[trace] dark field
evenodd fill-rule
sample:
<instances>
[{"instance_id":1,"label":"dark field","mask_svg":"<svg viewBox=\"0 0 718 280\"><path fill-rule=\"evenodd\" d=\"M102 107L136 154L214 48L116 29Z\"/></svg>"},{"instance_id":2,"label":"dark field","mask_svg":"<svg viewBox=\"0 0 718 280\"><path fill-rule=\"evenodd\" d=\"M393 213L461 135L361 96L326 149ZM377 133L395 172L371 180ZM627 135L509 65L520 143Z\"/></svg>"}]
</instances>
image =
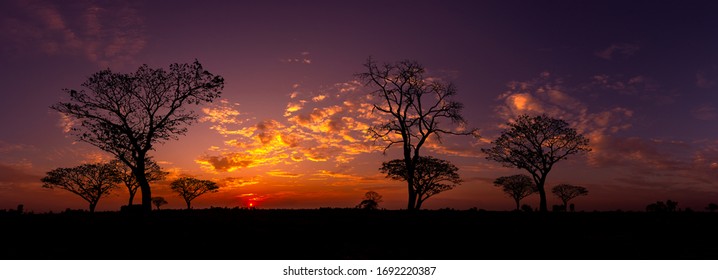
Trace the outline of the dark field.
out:
<instances>
[{"instance_id":1,"label":"dark field","mask_svg":"<svg viewBox=\"0 0 718 280\"><path fill-rule=\"evenodd\" d=\"M627 212L538 213L442 210L412 212L402 211L370 211L350 209L279 210L256 210L215 208L190 211L180 210L154 211L149 217L117 212L68 212L52 214L34 214L0 213L0 224L3 242L0 259L133 260L167 259L198 260L229 259L233 260L332 259L362 259L389 260L393 259L540 260L617 260L644 259L649 260L718 259L718 213L692 212L659 213Z\"/></svg>"}]
</instances>

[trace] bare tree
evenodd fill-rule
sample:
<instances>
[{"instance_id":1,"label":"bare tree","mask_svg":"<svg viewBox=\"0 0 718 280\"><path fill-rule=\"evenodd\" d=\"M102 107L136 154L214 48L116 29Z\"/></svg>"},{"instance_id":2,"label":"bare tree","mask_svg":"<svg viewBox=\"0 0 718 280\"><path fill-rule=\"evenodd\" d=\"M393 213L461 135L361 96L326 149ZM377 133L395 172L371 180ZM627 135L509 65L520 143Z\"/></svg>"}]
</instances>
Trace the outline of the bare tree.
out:
<instances>
[{"instance_id":1,"label":"bare tree","mask_svg":"<svg viewBox=\"0 0 718 280\"><path fill-rule=\"evenodd\" d=\"M499 177L494 181L494 185L502 188L503 192L507 194L510 197L514 199L516 206L516 210L520 210L520 201L524 198L528 196L537 192L537 189L533 181L529 176L521 174L516 175Z\"/></svg>"},{"instance_id":2,"label":"bare tree","mask_svg":"<svg viewBox=\"0 0 718 280\"><path fill-rule=\"evenodd\" d=\"M168 202L162 197L153 197L152 199L152 203L156 206L157 210L160 210L160 206L168 204Z\"/></svg>"},{"instance_id":3,"label":"bare tree","mask_svg":"<svg viewBox=\"0 0 718 280\"><path fill-rule=\"evenodd\" d=\"M216 183L208 180L202 180L194 178L188 177L183 177L174 181L170 184L170 188L174 191L178 193L185 201L187 205L187 209L191 209L191 201L200 196L206 193L211 192L218 192L219 187Z\"/></svg>"},{"instance_id":4,"label":"bare tree","mask_svg":"<svg viewBox=\"0 0 718 280\"><path fill-rule=\"evenodd\" d=\"M565 211L568 204L568 201L579 196L584 196L588 195L588 191L585 187L566 184L561 184L553 187L551 191L555 195L560 198L563 204L562 206L564 211Z\"/></svg>"},{"instance_id":5,"label":"bare tree","mask_svg":"<svg viewBox=\"0 0 718 280\"><path fill-rule=\"evenodd\" d=\"M370 191L366 193L365 194L364 200L357 205L357 208L369 210L373 210L377 209L380 202L383 202L382 197L382 196L378 194L379 193L372 191Z\"/></svg>"},{"instance_id":6,"label":"bare tree","mask_svg":"<svg viewBox=\"0 0 718 280\"><path fill-rule=\"evenodd\" d=\"M448 161L439 159L429 156L423 156L418 158L413 173L412 184L415 195L415 210L421 209L422 204L426 199L442 192L450 190L462 182L458 173L458 168ZM396 159L382 164L380 171L393 180L401 180L408 181L407 174L412 174L407 171L406 162L401 159Z\"/></svg>"},{"instance_id":7,"label":"bare tree","mask_svg":"<svg viewBox=\"0 0 718 280\"><path fill-rule=\"evenodd\" d=\"M66 190L79 196L89 203L89 210L91 213L95 211L96 206L101 198L108 195L113 189L117 188L120 181L118 172L113 164L100 164L84 164L76 167L66 168L59 168L49 171L46 176L40 180L44 183L41 187L52 189L57 188Z\"/></svg>"},{"instance_id":8,"label":"bare tree","mask_svg":"<svg viewBox=\"0 0 718 280\"><path fill-rule=\"evenodd\" d=\"M128 205L133 205L133 200L136 193L140 186L137 180L130 167L123 163L118 160L113 160L112 162L118 169L119 174L122 181L128 190L129 196ZM160 166L154 161L152 161L150 157L146 158L145 171L145 177L148 183L163 180L169 173L162 170Z\"/></svg>"},{"instance_id":9,"label":"bare tree","mask_svg":"<svg viewBox=\"0 0 718 280\"><path fill-rule=\"evenodd\" d=\"M387 120L372 127L368 131L375 139L388 143L385 147L384 152L396 144L401 145L403 152L403 159L407 174L413 174L420 157L420 149L433 134L440 142L442 134L466 135L474 134L475 130L464 131L456 130L449 130L444 127L446 121L463 126L465 122L461 114L462 104L451 99L456 95L456 88L452 83L447 84L434 79L424 78L425 70L417 61L404 60L393 64L387 63L380 66L370 58L365 64L366 72L355 75L367 85L376 88L374 92L382 101L373 105L373 111L388 116ZM413 180L415 176L406 176L408 195L408 210L417 208L417 195Z\"/></svg>"},{"instance_id":10,"label":"bare tree","mask_svg":"<svg viewBox=\"0 0 718 280\"><path fill-rule=\"evenodd\" d=\"M544 186L547 176L557 162L567 159L569 155L590 151L588 144L589 140L568 125L565 121L549 117L545 114L537 116L520 115L515 121L507 123L508 127L496 140L492 141L492 147L487 149L480 149L487 155L487 159L499 162L509 167L514 167L526 170L532 175L540 196L540 212L547 212L546 194Z\"/></svg>"},{"instance_id":11,"label":"bare tree","mask_svg":"<svg viewBox=\"0 0 718 280\"><path fill-rule=\"evenodd\" d=\"M72 128L73 133L79 140L93 145L112 154L131 169L141 189L143 209L147 212L151 211L151 190L146 175L148 152L154 149L156 144L176 139L187 132L186 126L197 120L197 115L186 106L210 102L219 97L224 84L224 79L205 70L196 59L193 64L171 64L168 71L161 69L153 69L146 65L141 65L136 72L127 74L113 72L109 69L95 73L82 84L83 90L63 89L70 97L70 102L60 102L50 107L65 116L80 122L80 126Z\"/></svg>"}]
</instances>

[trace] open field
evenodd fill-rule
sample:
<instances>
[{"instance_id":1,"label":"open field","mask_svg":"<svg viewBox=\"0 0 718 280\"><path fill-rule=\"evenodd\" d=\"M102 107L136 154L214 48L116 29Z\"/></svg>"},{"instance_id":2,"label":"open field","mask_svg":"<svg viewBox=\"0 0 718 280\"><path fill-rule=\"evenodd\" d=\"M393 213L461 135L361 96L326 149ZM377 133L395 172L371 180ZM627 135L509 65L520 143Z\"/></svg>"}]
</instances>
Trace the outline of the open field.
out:
<instances>
[{"instance_id":1,"label":"open field","mask_svg":"<svg viewBox=\"0 0 718 280\"><path fill-rule=\"evenodd\" d=\"M152 216L140 216L117 212L100 212L93 215L86 212L69 212L50 214L34 214L0 213L0 226L4 245L0 253L1 259L65 259L78 260L101 259L170 259L204 260L209 259L311 259L466 259L473 260L496 259L503 260L526 259L584 259L588 260L617 259L718 259L718 213L692 212L659 213L625 212L536 213L440 210L413 212L388 210L370 211L351 209L277 210L258 210L214 208L188 211L184 210L153 211Z\"/></svg>"}]
</instances>

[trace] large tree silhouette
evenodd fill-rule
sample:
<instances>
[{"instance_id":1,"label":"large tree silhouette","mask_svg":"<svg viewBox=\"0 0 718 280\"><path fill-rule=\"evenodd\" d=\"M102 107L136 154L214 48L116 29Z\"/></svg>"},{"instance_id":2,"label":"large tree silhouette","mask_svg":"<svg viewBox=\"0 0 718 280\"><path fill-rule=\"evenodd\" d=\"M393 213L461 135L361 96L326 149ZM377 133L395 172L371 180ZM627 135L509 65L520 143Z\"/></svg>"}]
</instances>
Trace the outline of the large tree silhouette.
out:
<instances>
[{"instance_id":1,"label":"large tree silhouette","mask_svg":"<svg viewBox=\"0 0 718 280\"><path fill-rule=\"evenodd\" d=\"M413 173L412 184L415 195L414 209L420 209L424 201L433 196L442 192L450 190L462 182L458 173L458 168L448 161L428 156L423 156L418 158ZM396 180L401 180L408 181L407 174L412 174L407 171L406 161L401 159L396 159L382 164L380 171L386 174L387 177Z\"/></svg>"},{"instance_id":2,"label":"large tree silhouette","mask_svg":"<svg viewBox=\"0 0 718 280\"><path fill-rule=\"evenodd\" d=\"M499 177L494 181L494 185L503 189L501 190L514 200L516 205L516 210L520 210L520 201L524 198L538 191L533 181L529 176L521 174L517 175Z\"/></svg>"},{"instance_id":3,"label":"large tree silhouette","mask_svg":"<svg viewBox=\"0 0 718 280\"><path fill-rule=\"evenodd\" d=\"M93 74L82 84L83 90L63 89L69 96L70 102L60 102L50 107L65 116L80 122L80 126L71 128L74 135L81 141L86 142L112 154L131 169L141 189L143 210L151 212L151 190L146 174L148 152L154 149L156 144L176 139L187 132L186 126L197 120L197 115L187 107L192 104L196 105L214 100L219 97L224 84L224 79L205 70L196 59L193 64L171 64L168 71L160 68L155 70L144 64L134 73L115 73L108 69Z\"/></svg>"},{"instance_id":4,"label":"large tree silhouette","mask_svg":"<svg viewBox=\"0 0 718 280\"><path fill-rule=\"evenodd\" d=\"M553 187L551 191L555 195L560 198L563 204L565 210L570 200L579 196L584 196L588 195L588 191L585 187L566 184L561 184Z\"/></svg>"},{"instance_id":5,"label":"large tree silhouette","mask_svg":"<svg viewBox=\"0 0 718 280\"><path fill-rule=\"evenodd\" d=\"M377 89L373 93L379 97L381 101L373 105L373 112L378 112L388 118L384 121L367 130L374 139L387 142L384 151L397 144L402 147L404 164L407 174L413 174L420 159L420 149L433 134L440 142L442 134L468 135L473 134L474 130L467 131L451 130L444 127L446 121L463 126L465 122L461 114L462 104L451 99L456 95L456 89L453 84L425 78L425 69L417 61L405 60L393 64L389 63L380 65L370 59L364 64L366 71L355 75L367 85ZM415 176L404 176L407 182L408 198L407 209L412 210L417 208L418 197L414 180Z\"/></svg>"},{"instance_id":6,"label":"large tree silhouette","mask_svg":"<svg viewBox=\"0 0 718 280\"><path fill-rule=\"evenodd\" d=\"M58 188L66 190L79 196L89 203L89 210L91 213L95 211L96 206L101 198L108 195L113 189L117 188L120 181L119 174L114 165L109 163L99 163L97 164L84 164L76 167L66 168L59 168L49 171L46 176L41 179L43 183L42 187L52 189Z\"/></svg>"},{"instance_id":7,"label":"large tree silhouette","mask_svg":"<svg viewBox=\"0 0 718 280\"><path fill-rule=\"evenodd\" d=\"M547 176L557 162L567 159L569 155L590 151L588 146L589 140L568 125L565 121L549 117L545 114L537 116L520 115L515 121L507 123L508 128L493 142L491 148L481 150L487 155L487 159L499 162L509 167L514 167L526 170L532 175L540 196L540 211L547 212L546 193L544 186Z\"/></svg>"},{"instance_id":8,"label":"large tree silhouette","mask_svg":"<svg viewBox=\"0 0 718 280\"><path fill-rule=\"evenodd\" d=\"M186 201L187 209L191 209L191 201L200 196L206 193L211 192L218 192L219 187L216 183L208 180L202 180L190 177L183 177L174 181L170 184L170 188L174 191Z\"/></svg>"},{"instance_id":9,"label":"large tree silhouette","mask_svg":"<svg viewBox=\"0 0 718 280\"><path fill-rule=\"evenodd\" d=\"M128 205L133 205L133 200L136 193L140 186L135 175L133 173L131 168L118 160L111 161L118 169L119 175L122 181L127 189L129 194ZM160 166L149 158L146 158L145 171L145 177L148 183L163 180L169 173L162 170Z\"/></svg>"}]
</instances>

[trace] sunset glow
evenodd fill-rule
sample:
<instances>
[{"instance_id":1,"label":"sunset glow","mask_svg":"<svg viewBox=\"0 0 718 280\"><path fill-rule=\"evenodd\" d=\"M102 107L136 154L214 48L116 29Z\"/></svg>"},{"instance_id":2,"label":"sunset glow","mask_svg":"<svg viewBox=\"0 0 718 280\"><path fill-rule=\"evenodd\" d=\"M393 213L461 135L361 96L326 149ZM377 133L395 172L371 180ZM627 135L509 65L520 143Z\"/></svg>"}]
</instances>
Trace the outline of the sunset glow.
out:
<instances>
[{"instance_id":1,"label":"sunset glow","mask_svg":"<svg viewBox=\"0 0 718 280\"><path fill-rule=\"evenodd\" d=\"M455 84L467 124L463 128L447 122L440 125L465 132L477 127L479 137L452 135L429 139L421 152L456 164L463 181L458 187L427 200L423 208L511 210L515 204L491 183L498 177L527 173L486 160L482 151L520 114L546 114L565 120L590 140L591 152L557 163L546 185L570 184L586 187L591 194L574 199L577 210L643 210L648 203L669 199L680 202L679 207L702 211L709 202L718 202L718 30L714 2L567 1L360 1L294 1L213 1L31 2L10 0L0 2L0 63L5 67L0 78L5 86L0 111L0 209L14 209L21 203L27 211L45 212L88 208L84 201L72 193L42 189L40 179L51 169L112 160L112 156L73 137L70 130L82 124L48 108L52 104L68 99L62 88L79 89L90 74L109 68L118 72L133 72L142 64L166 68L172 63L201 62L205 69L226 79L222 97L214 102L192 107L198 118L185 135L154 147L150 154L169 175L152 186L153 196L162 196L169 202L161 209L182 209L184 201L169 189L169 181L186 175L219 183L219 192L206 194L191 202L194 208L222 207L283 208L355 207L368 190L384 196L380 208L399 209L406 207L406 185L379 172L382 163L402 157L399 144L385 150L387 142L375 141L365 132L389 118L372 107L383 100L354 75L365 70L363 65L369 57L382 63L414 58L427 69L426 77ZM127 191L121 187L98 203L97 211L114 211L127 203ZM404 19L386 11L397 10L416 18ZM528 196L523 203L537 206L538 196ZM549 197L549 204L560 204L559 198Z\"/></svg>"}]
</instances>

